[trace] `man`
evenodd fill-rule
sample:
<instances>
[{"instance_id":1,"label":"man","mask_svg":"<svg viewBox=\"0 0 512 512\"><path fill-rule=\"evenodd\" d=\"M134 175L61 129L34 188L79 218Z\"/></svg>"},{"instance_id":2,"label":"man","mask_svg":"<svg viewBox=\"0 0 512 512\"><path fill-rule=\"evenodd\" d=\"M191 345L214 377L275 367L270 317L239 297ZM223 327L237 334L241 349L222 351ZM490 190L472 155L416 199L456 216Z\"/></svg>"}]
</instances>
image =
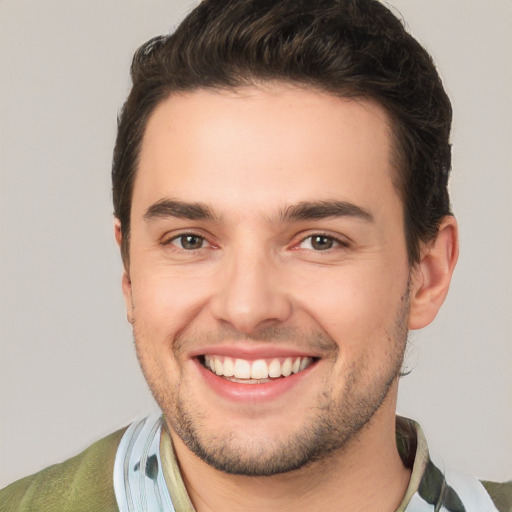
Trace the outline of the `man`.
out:
<instances>
[{"instance_id":1,"label":"man","mask_svg":"<svg viewBox=\"0 0 512 512\"><path fill-rule=\"evenodd\" d=\"M137 422L92 446L78 457L11 485L0 496L5 510L383 510L510 511L511 486L478 481L432 464L421 429L414 422L395 417L397 387L409 330L430 324L446 296L458 252L457 225L450 211L447 185L450 162L449 140L451 108L430 58L383 5L373 1L319 2L205 1L193 11L172 36L153 39L137 51L132 68L133 88L121 114L113 166L115 233L124 262L123 291L143 373L163 413Z\"/></svg>"}]
</instances>

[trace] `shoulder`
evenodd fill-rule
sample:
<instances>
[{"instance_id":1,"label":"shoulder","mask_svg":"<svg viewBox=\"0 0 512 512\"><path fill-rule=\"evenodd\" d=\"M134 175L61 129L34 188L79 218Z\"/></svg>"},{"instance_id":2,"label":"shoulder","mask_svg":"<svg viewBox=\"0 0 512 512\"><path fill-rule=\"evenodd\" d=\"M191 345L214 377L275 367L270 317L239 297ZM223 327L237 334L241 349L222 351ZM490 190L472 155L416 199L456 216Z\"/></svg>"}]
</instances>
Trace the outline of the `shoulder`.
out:
<instances>
[{"instance_id":1,"label":"shoulder","mask_svg":"<svg viewBox=\"0 0 512 512\"><path fill-rule=\"evenodd\" d=\"M448 510L454 512L512 512L512 481L501 483L480 480L445 464L443 459L437 455L432 458L422 429L415 421L401 417L397 417L396 429L397 447L404 464L412 469L411 481L402 505L399 511L412 510L433 510L432 506L437 510Z\"/></svg>"},{"instance_id":2,"label":"shoulder","mask_svg":"<svg viewBox=\"0 0 512 512\"><path fill-rule=\"evenodd\" d=\"M113 487L113 469L117 448L126 428L111 434L95 443L78 455L63 462L49 467L35 474L16 481L0 491L0 512L21 512L30 511L47 512L59 510L61 512L71 511L76 512L94 511L101 512L113 512L118 510Z\"/></svg>"},{"instance_id":3,"label":"shoulder","mask_svg":"<svg viewBox=\"0 0 512 512\"><path fill-rule=\"evenodd\" d=\"M500 483L482 480L481 483L484 487L494 503L496 507L499 512L512 512L512 480L508 481L509 482Z\"/></svg>"},{"instance_id":4,"label":"shoulder","mask_svg":"<svg viewBox=\"0 0 512 512\"><path fill-rule=\"evenodd\" d=\"M463 510L467 512L512 512L512 481L500 483L481 480L461 472L452 468L445 469L446 480L443 495L443 504L452 504L458 502L464 507L454 507L454 510Z\"/></svg>"},{"instance_id":5,"label":"shoulder","mask_svg":"<svg viewBox=\"0 0 512 512\"><path fill-rule=\"evenodd\" d=\"M430 460L428 464L432 469L426 470L419 489L419 494L429 503L434 503L427 498L437 485L441 484L438 490L438 498L434 501L437 505L441 505L447 510L465 512L512 512L512 481L500 483L480 480L473 476L452 467L445 467L441 464L442 471ZM441 478L434 478L437 473Z\"/></svg>"}]
</instances>

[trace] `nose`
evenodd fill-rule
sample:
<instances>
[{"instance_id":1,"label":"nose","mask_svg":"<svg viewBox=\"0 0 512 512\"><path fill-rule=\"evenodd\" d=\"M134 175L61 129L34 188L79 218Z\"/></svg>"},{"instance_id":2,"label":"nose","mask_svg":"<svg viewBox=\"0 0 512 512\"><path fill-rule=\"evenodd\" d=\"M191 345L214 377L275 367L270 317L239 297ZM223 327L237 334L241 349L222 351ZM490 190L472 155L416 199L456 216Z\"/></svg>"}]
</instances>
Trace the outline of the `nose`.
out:
<instances>
[{"instance_id":1,"label":"nose","mask_svg":"<svg viewBox=\"0 0 512 512\"><path fill-rule=\"evenodd\" d=\"M262 254L257 255L252 251L248 251L244 254L231 255L224 264L215 294L212 298L211 303L212 312L217 320L229 324L240 332L247 334L253 334L260 329L284 322L289 318L292 312L292 304L284 289L284 281L282 272L271 258Z\"/></svg>"}]
</instances>

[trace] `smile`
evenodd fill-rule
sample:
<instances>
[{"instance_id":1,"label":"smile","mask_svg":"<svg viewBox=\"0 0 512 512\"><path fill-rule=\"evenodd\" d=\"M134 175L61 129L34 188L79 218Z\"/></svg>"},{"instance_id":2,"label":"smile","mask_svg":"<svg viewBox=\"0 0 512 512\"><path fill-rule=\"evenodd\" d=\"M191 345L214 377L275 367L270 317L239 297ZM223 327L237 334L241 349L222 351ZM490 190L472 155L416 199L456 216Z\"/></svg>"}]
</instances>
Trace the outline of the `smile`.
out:
<instances>
[{"instance_id":1,"label":"smile","mask_svg":"<svg viewBox=\"0 0 512 512\"><path fill-rule=\"evenodd\" d=\"M249 384L255 384L267 382L271 379L285 378L298 373L309 367L315 359L311 357L283 357L267 359L262 359L250 360L217 355L204 355L202 361L204 367L219 376L231 381Z\"/></svg>"}]
</instances>

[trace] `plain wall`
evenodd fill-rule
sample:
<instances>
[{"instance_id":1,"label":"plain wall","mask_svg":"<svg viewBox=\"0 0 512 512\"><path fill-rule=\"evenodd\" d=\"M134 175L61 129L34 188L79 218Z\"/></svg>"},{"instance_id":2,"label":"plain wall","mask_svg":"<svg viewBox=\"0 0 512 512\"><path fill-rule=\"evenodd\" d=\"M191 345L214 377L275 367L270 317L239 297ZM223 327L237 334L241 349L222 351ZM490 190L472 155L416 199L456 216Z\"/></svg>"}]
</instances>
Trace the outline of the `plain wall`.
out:
<instances>
[{"instance_id":1,"label":"plain wall","mask_svg":"<svg viewBox=\"0 0 512 512\"><path fill-rule=\"evenodd\" d=\"M118 111L129 89L128 67L134 50L144 41L173 27L193 3L180 0L0 0L0 486L77 453L95 440L155 408L136 361L120 289L122 266L113 238L109 173ZM510 200L512 189L512 56L512 2L508 0L398 0L391 2L403 14L412 32L432 52L454 105L452 201L460 225L461 255L447 303L433 326L412 335L408 361L413 373L402 380L398 412L421 421L432 449L448 463L481 477L502 480L512 477L512 208Z\"/></svg>"}]
</instances>

